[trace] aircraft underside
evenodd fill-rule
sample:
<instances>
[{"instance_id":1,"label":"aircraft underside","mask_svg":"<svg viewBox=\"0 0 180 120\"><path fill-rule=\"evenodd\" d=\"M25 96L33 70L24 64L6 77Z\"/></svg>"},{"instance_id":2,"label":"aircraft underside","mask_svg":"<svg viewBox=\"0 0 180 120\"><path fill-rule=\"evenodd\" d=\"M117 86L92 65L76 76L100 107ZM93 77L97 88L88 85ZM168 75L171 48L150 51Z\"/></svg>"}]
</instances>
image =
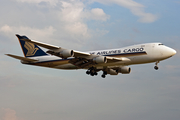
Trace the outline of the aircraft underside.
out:
<instances>
[{"instance_id":1,"label":"aircraft underside","mask_svg":"<svg viewBox=\"0 0 180 120\"><path fill-rule=\"evenodd\" d=\"M142 64L137 61L133 61L133 60L126 64L122 62L110 63L106 63L98 64L92 61L84 59L74 59L68 60L69 59L65 60L59 60L51 62L47 62L31 63L23 63L26 64L34 65L38 66L54 68L67 70L82 69L87 69L86 74L92 76L96 76L99 74L97 73L101 71L104 73L100 76L103 78L105 78L107 74L114 75L118 75L120 73L125 74L129 74L131 72L131 68L127 66L129 65L136 64ZM158 61L157 60L156 65L154 68L157 70L158 68L157 64L160 62ZM151 61L147 60L149 61L144 61L144 63L148 63L153 62L155 61Z\"/></svg>"}]
</instances>

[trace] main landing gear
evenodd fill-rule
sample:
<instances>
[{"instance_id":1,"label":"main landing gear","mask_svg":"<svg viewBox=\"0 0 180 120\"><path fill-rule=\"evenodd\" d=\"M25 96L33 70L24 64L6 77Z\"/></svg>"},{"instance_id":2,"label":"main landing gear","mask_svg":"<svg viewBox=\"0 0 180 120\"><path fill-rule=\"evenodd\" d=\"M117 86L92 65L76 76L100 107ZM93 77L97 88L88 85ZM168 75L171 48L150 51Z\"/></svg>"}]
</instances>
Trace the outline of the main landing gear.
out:
<instances>
[{"instance_id":1,"label":"main landing gear","mask_svg":"<svg viewBox=\"0 0 180 120\"><path fill-rule=\"evenodd\" d=\"M86 74L91 75L91 76L98 75L98 73L97 73L95 68L93 67L89 68L86 72Z\"/></svg>"},{"instance_id":2,"label":"main landing gear","mask_svg":"<svg viewBox=\"0 0 180 120\"><path fill-rule=\"evenodd\" d=\"M155 65L154 69L157 70L159 69L158 65L159 61L158 60L155 64Z\"/></svg>"},{"instance_id":3,"label":"main landing gear","mask_svg":"<svg viewBox=\"0 0 180 120\"><path fill-rule=\"evenodd\" d=\"M101 71L95 68L96 67L93 67L89 68L86 72L86 74L93 76L97 76L99 74L96 72ZM107 74L107 71L103 71L103 74L100 76L103 78L105 78Z\"/></svg>"}]
</instances>

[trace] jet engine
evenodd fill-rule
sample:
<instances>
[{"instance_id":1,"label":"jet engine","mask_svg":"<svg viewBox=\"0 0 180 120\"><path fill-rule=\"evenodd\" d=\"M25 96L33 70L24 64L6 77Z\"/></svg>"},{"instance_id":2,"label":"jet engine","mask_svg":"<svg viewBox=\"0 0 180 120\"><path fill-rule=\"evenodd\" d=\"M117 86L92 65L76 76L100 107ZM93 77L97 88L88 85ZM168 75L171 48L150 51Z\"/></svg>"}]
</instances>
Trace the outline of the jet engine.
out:
<instances>
[{"instance_id":1,"label":"jet engine","mask_svg":"<svg viewBox=\"0 0 180 120\"><path fill-rule=\"evenodd\" d=\"M106 63L107 62L107 58L103 56L100 56L93 58L93 62L98 63Z\"/></svg>"},{"instance_id":2,"label":"jet engine","mask_svg":"<svg viewBox=\"0 0 180 120\"><path fill-rule=\"evenodd\" d=\"M47 51L47 53L60 57L64 58L73 57L74 55L74 51L72 50L64 49L62 50L58 51L60 50L56 51L51 50Z\"/></svg>"},{"instance_id":3,"label":"jet engine","mask_svg":"<svg viewBox=\"0 0 180 120\"><path fill-rule=\"evenodd\" d=\"M62 56L64 58L72 57L74 54L73 50L70 50L66 49L60 52L60 56Z\"/></svg>"},{"instance_id":4,"label":"jet engine","mask_svg":"<svg viewBox=\"0 0 180 120\"><path fill-rule=\"evenodd\" d=\"M119 73L125 74L129 74L131 72L131 68L130 67L122 66L124 67L120 67L117 71Z\"/></svg>"}]
</instances>

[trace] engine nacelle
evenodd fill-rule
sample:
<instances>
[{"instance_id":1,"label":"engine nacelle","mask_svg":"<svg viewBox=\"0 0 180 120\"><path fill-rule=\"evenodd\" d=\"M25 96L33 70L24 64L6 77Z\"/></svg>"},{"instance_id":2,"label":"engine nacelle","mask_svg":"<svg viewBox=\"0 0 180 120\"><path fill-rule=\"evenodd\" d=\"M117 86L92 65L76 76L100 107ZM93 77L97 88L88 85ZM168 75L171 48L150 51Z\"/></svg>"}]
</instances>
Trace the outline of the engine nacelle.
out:
<instances>
[{"instance_id":1,"label":"engine nacelle","mask_svg":"<svg viewBox=\"0 0 180 120\"><path fill-rule=\"evenodd\" d=\"M128 74L131 72L131 68L129 67L123 66L124 67L120 67L117 71L119 72L117 73Z\"/></svg>"},{"instance_id":2,"label":"engine nacelle","mask_svg":"<svg viewBox=\"0 0 180 120\"><path fill-rule=\"evenodd\" d=\"M114 75L118 75L118 72L117 71L112 69L108 69L107 72L107 74Z\"/></svg>"},{"instance_id":3,"label":"engine nacelle","mask_svg":"<svg viewBox=\"0 0 180 120\"><path fill-rule=\"evenodd\" d=\"M73 50L70 50L66 49L64 50L59 53L62 58L64 58L73 57L74 53Z\"/></svg>"},{"instance_id":4,"label":"engine nacelle","mask_svg":"<svg viewBox=\"0 0 180 120\"><path fill-rule=\"evenodd\" d=\"M99 56L95 58L93 58L93 62L100 63L106 63L107 62L107 58L103 56Z\"/></svg>"},{"instance_id":5,"label":"engine nacelle","mask_svg":"<svg viewBox=\"0 0 180 120\"><path fill-rule=\"evenodd\" d=\"M61 50L54 50L56 51L50 50L46 52L50 54L53 55L58 56L64 58L73 57L74 55L74 51L72 50L65 49Z\"/></svg>"}]
</instances>

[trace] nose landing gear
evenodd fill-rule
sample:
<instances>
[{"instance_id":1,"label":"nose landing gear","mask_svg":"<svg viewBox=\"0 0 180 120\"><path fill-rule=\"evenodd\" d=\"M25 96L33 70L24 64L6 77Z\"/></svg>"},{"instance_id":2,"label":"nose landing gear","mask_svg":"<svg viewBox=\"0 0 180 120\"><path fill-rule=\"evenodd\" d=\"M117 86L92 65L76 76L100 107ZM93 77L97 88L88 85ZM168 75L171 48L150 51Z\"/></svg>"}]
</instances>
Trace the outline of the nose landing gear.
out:
<instances>
[{"instance_id":1,"label":"nose landing gear","mask_svg":"<svg viewBox=\"0 0 180 120\"><path fill-rule=\"evenodd\" d=\"M156 70L160 69L159 68L158 65L159 61L156 61L154 68Z\"/></svg>"}]
</instances>

